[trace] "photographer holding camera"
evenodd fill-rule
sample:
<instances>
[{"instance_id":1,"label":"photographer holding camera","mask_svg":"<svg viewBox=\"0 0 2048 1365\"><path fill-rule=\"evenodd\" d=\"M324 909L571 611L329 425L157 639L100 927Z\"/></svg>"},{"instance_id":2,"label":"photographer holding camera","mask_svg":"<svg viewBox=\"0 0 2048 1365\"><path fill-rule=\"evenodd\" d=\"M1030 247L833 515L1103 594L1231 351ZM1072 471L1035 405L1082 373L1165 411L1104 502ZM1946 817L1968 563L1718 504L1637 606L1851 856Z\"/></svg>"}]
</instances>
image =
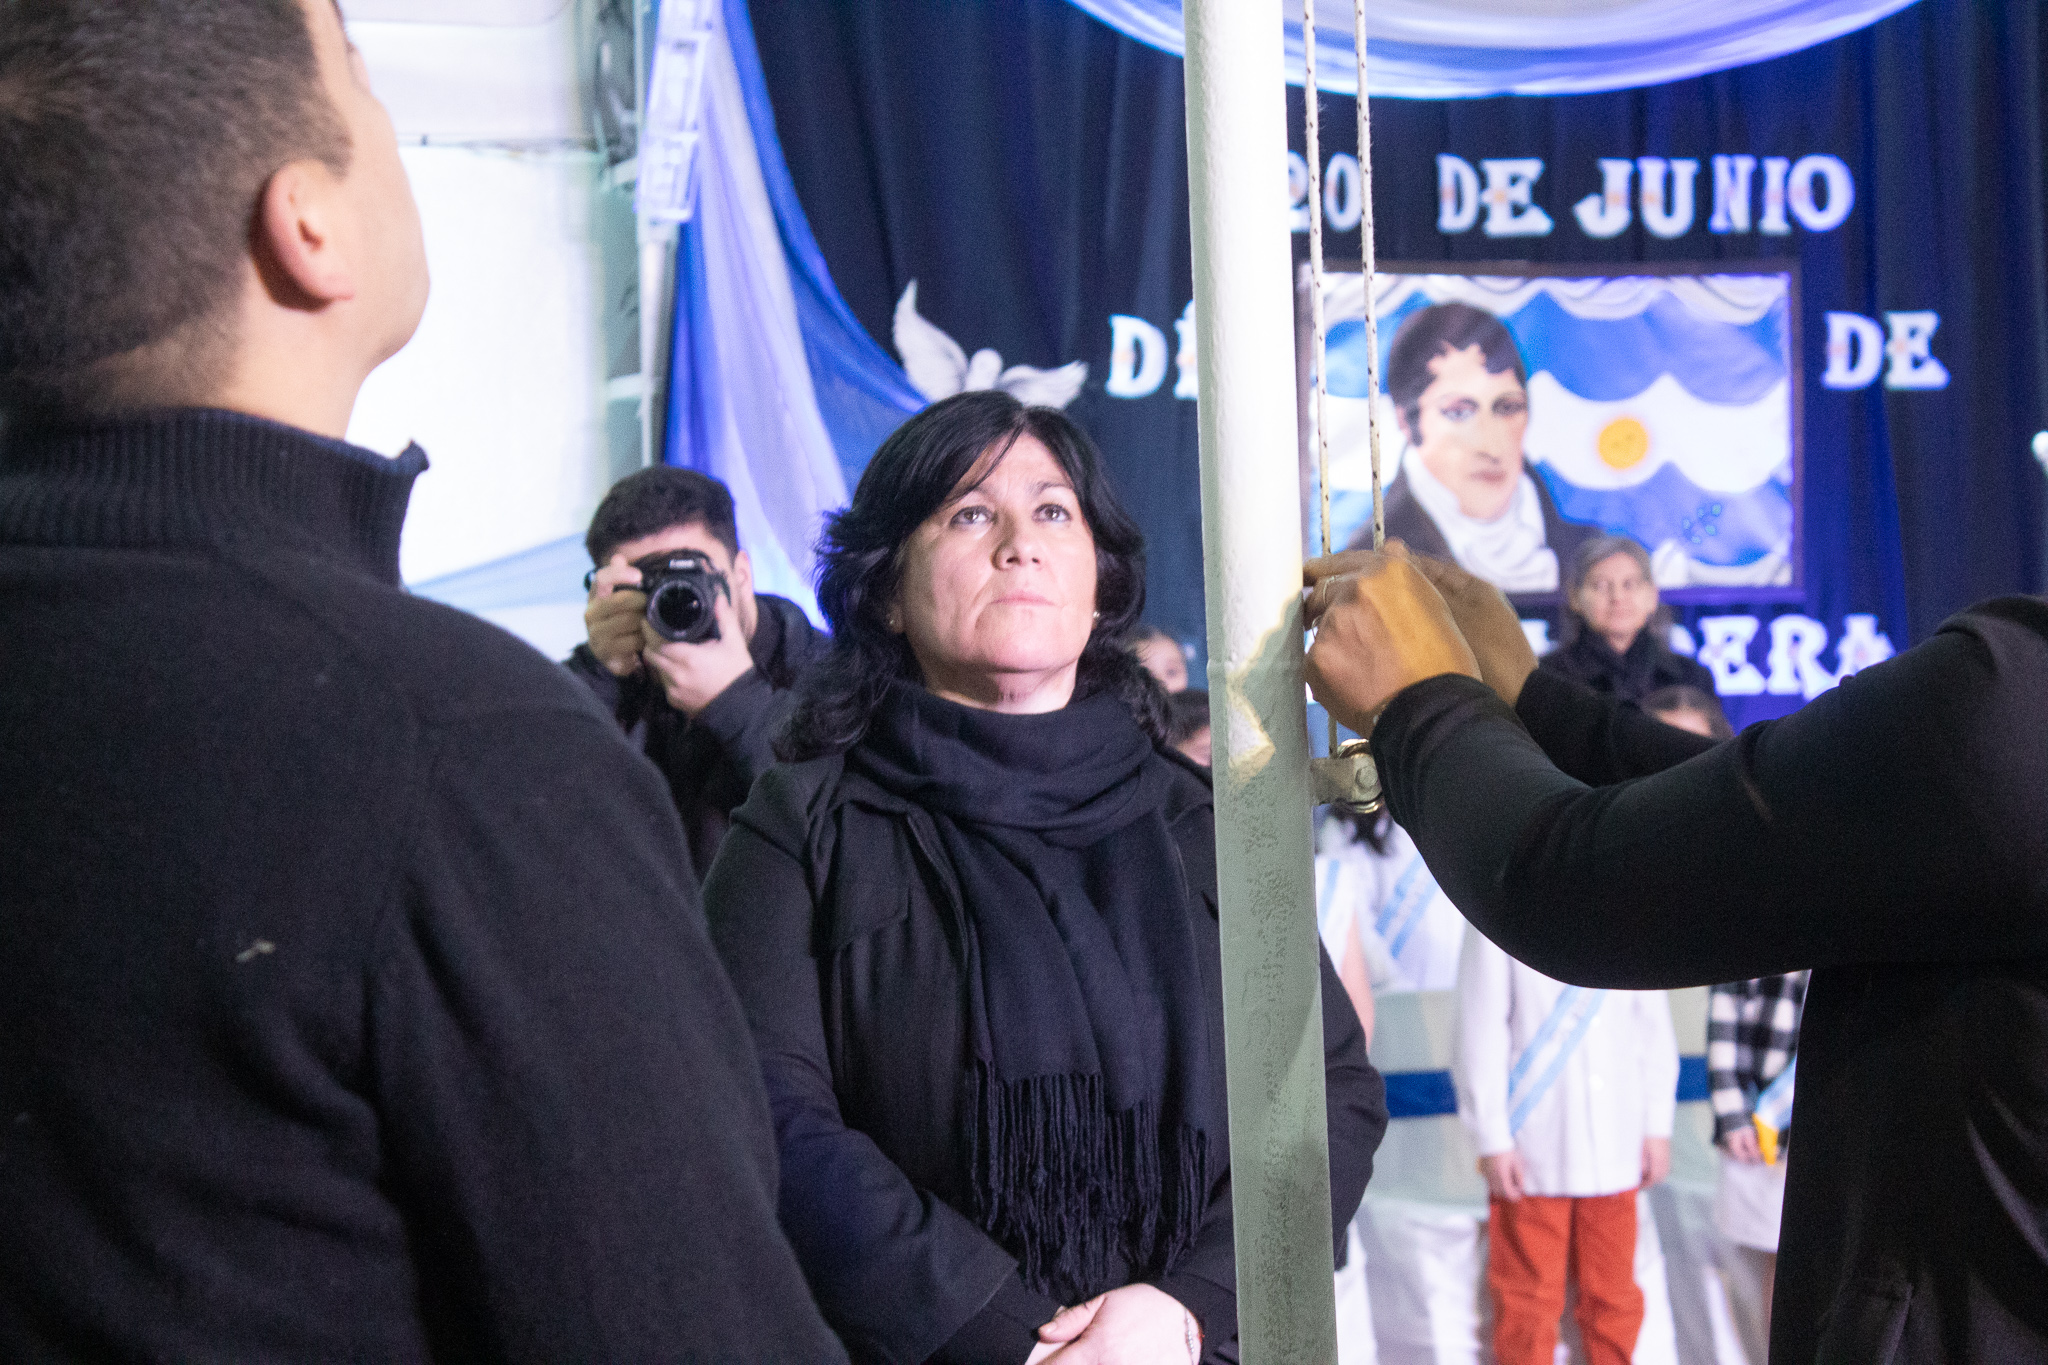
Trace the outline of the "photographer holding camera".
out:
<instances>
[{"instance_id":1,"label":"photographer holding camera","mask_svg":"<svg viewBox=\"0 0 2048 1365\"><path fill-rule=\"evenodd\" d=\"M738 544L733 501L724 484L696 471L655 465L616 483L595 512L586 541L595 568L588 577L587 641L565 664L588 685L666 776L700 877L708 869L728 826L730 811L744 801L756 775L774 762L771 740L788 710L784 693L825 641L794 602L754 591L750 560Z\"/></svg>"}]
</instances>

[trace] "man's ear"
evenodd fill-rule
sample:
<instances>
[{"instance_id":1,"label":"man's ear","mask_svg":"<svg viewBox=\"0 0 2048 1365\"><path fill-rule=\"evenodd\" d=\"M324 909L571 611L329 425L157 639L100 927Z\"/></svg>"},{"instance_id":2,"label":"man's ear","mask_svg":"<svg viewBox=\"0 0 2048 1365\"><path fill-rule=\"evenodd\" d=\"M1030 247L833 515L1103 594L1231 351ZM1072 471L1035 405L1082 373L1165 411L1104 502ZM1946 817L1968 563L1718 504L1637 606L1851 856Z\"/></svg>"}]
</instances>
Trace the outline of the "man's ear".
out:
<instances>
[{"instance_id":1,"label":"man's ear","mask_svg":"<svg viewBox=\"0 0 2048 1365\"><path fill-rule=\"evenodd\" d=\"M275 302L284 307L312 310L355 298L356 277L343 253L338 229L340 218L333 173L319 161L305 160L287 164L273 175L262 191L251 241L263 283Z\"/></svg>"},{"instance_id":2,"label":"man's ear","mask_svg":"<svg viewBox=\"0 0 2048 1365\"><path fill-rule=\"evenodd\" d=\"M754 588L754 580L749 555L742 549L735 552L732 561L733 586L736 593L752 594Z\"/></svg>"}]
</instances>

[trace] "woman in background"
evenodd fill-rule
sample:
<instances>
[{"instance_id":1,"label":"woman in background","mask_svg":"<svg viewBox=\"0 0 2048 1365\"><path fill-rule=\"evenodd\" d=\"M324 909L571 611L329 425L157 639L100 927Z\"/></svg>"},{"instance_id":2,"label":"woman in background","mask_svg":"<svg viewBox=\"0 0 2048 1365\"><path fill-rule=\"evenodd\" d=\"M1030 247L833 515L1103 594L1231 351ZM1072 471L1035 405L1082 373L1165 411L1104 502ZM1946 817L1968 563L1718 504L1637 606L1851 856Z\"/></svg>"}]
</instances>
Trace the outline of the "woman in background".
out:
<instances>
[{"instance_id":1,"label":"woman in background","mask_svg":"<svg viewBox=\"0 0 2048 1365\"><path fill-rule=\"evenodd\" d=\"M1660 602L1647 551L1637 542L1624 536L1599 536L1579 547L1567 578L1567 604L1560 621L1560 644L1540 660L1539 667L1635 703L1661 688L1686 685L1713 696L1712 676L1704 666L1673 651L1668 642L1671 624L1670 613Z\"/></svg>"},{"instance_id":2,"label":"woman in background","mask_svg":"<svg viewBox=\"0 0 2048 1365\"><path fill-rule=\"evenodd\" d=\"M1148 1365L1235 1357L1236 1306L1211 793L1199 770L1164 752L1163 697L1123 642L1143 603L1142 539L1112 495L1091 442L1064 414L979 390L931 406L888 438L825 536L818 598L833 627L832 650L801 686L779 766L763 776L740 811L706 885L710 925L753 1028L779 1140L782 1221L820 1306L856 1361L1027 1362L1073 1340L1104 1361ZM1333 1215L1340 1228L1360 1200L1386 1119L1383 1088L1327 956L1322 967Z\"/></svg>"}]
</instances>

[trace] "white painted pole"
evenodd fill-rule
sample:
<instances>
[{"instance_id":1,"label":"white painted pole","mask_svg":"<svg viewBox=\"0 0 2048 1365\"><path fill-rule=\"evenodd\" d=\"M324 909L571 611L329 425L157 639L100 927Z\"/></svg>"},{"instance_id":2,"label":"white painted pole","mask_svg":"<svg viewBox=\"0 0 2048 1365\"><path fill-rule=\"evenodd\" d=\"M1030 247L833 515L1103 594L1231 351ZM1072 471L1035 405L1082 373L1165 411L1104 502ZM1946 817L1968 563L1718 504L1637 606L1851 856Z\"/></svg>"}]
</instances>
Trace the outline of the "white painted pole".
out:
<instances>
[{"instance_id":1,"label":"white painted pole","mask_svg":"<svg viewBox=\"0 0 2048 1365\"><path fill-rule=\"evenodd\" d=\"M1318 944L1315 924L1300 600L1302 528L1298 465L1282 24L1277 7L1236 0L1185 0L1186 83L1196 316L1199 320L1199 421L1211 694L1213 698L1219 892L1240 1334L1246 1365L1330 1365L1336 1354Z\"/></svg>"}]
</instances>

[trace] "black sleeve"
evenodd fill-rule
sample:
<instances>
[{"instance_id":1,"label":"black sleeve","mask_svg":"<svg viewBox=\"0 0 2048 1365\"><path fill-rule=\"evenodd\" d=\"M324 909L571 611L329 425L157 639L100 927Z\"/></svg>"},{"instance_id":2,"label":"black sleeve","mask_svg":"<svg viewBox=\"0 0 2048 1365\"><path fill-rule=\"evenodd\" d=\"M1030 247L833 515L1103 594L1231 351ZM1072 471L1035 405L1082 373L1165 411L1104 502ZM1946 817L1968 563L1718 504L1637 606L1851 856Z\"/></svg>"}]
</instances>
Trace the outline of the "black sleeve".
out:
<instances>
[{"instance_id":1,"label":"black sleeve","mask_svg":"<svg viewBox=\"0 0 2048 1365\"><path fill-rule=\"evenodd\" d=\"M1785 719L1764 723L1658 774L1592 789L1557 769L1504 705L1473 680L1445 675L1405 689L1383 713L1372 739L1395 818L1411 831L1441 886L1478 929L1516 958L1558 979L1591 986L1650 988L1725 982L1826 965L2011 959L2048 952L2048 917L2040 914L2048 847L2048 602L2010 598L1959 617L1926 643L1849 679ZM1649 762L1623 726L1589 742L1584 757L1618 769ZM1597 735L1616 718L1582 702L1565 710Z\"/></svg>"},{"instance_id":2,"label":"black sleeve","mask_svg":"<svg viewBox=\"0 0 2048 1365\"><path fill-rule=\"evenodd\" d=\"M368 1088L383 1122L385 1171L422 1267L421 1302L441 1353L506 1361L668 1361L698 1358L844 1360L775 1221L776 1171L768 1109L741 1009L708 940L677 818L659 777L596 712L543 711L493 715L428 734L434 758L425 797L407 816L413 838L370 982Z\"/></svg>"},{"instance_id":3,"label":"black sleeve","mask_svg":"<svg viewBox=\"0 0 2048 1365\"><path fill-rule=\"evenodd\" d=\"M588 688L602 707L617 720L622 729L631 730L642 719L651 685L644 671L622 678L615 675L601 663L585 643L577 646L562 666Z\"/></svg>"},{"instance_id":4,"label":"black sleeve","mask_svg":"<svg viewBox=\"0 0 2048 1365\"><path fill-rule=\"evenodd\" d=\"M726 836L704 890L714 940L737 988L758 1050L781 1161L780 1217L826 1318L862 1359L923 1362L971 1322L1014 1277L1016 1262L979 1228L936 1196L917 1187L867 1135L847 1125L840 1110L825 1032L813 935L814 905L802 856L765 836L754 820L772 808L776 793L757 791ZM1045 1304L1045 1321L1058 1306Z\"/></svg>"},{"instance_id":5,"label":"black sleeve","mask_svg":"<svg viewBox=\"0 0 2048 1365\"><path fill-rule=\"evenodd\" d=\"M1356 1213L1372 1174L1374 1157L1388 1125L1384 1079L1369 1060L1363 1026L1326 950L1321 953L1323 1023L1333 1232L1340 1265L1346 1244L1345 1230Z\"/></svg>"},{"instance_id":6,"label":"black sleeve","mask_svg":"<svg viewBox=\"0 0 2048 1365\"><path fill-rule=\"evenodd\" d=\"M1632 704L1593 690L1561 673L1539 669L1526 680L1514 710L1545 753L1562 771L1588 785L1604 785L1661 771L1714 747L1716 741L1661 722Z\"/></svg>"},{"instance_id":7,"label":"black sleeve","mask_svg":"<svg viewBox=\"0 0 2048 1365\"><path fill-rule=\"evenodd\" d=\"M1058 1305L1026 1288L1014 1271L986 1306L930 1357L930 1365L1021 1365L1039 1344L1036 1332L1058 1312Z\"/></svg>"},{"instance_id":8,"label":"black sleeve","mask_svg":"<svg viewBox=\"0 0 2048 1365\"><path fill-rule=\"evenodd\" d=\"M697 714L696 723L714 738L739 779L738 791L749 791L756 779L776 762L772 749L774 739L791 711L792 693L777 690L757 667L739 677Z\"/></svg>"}]
</instances>

